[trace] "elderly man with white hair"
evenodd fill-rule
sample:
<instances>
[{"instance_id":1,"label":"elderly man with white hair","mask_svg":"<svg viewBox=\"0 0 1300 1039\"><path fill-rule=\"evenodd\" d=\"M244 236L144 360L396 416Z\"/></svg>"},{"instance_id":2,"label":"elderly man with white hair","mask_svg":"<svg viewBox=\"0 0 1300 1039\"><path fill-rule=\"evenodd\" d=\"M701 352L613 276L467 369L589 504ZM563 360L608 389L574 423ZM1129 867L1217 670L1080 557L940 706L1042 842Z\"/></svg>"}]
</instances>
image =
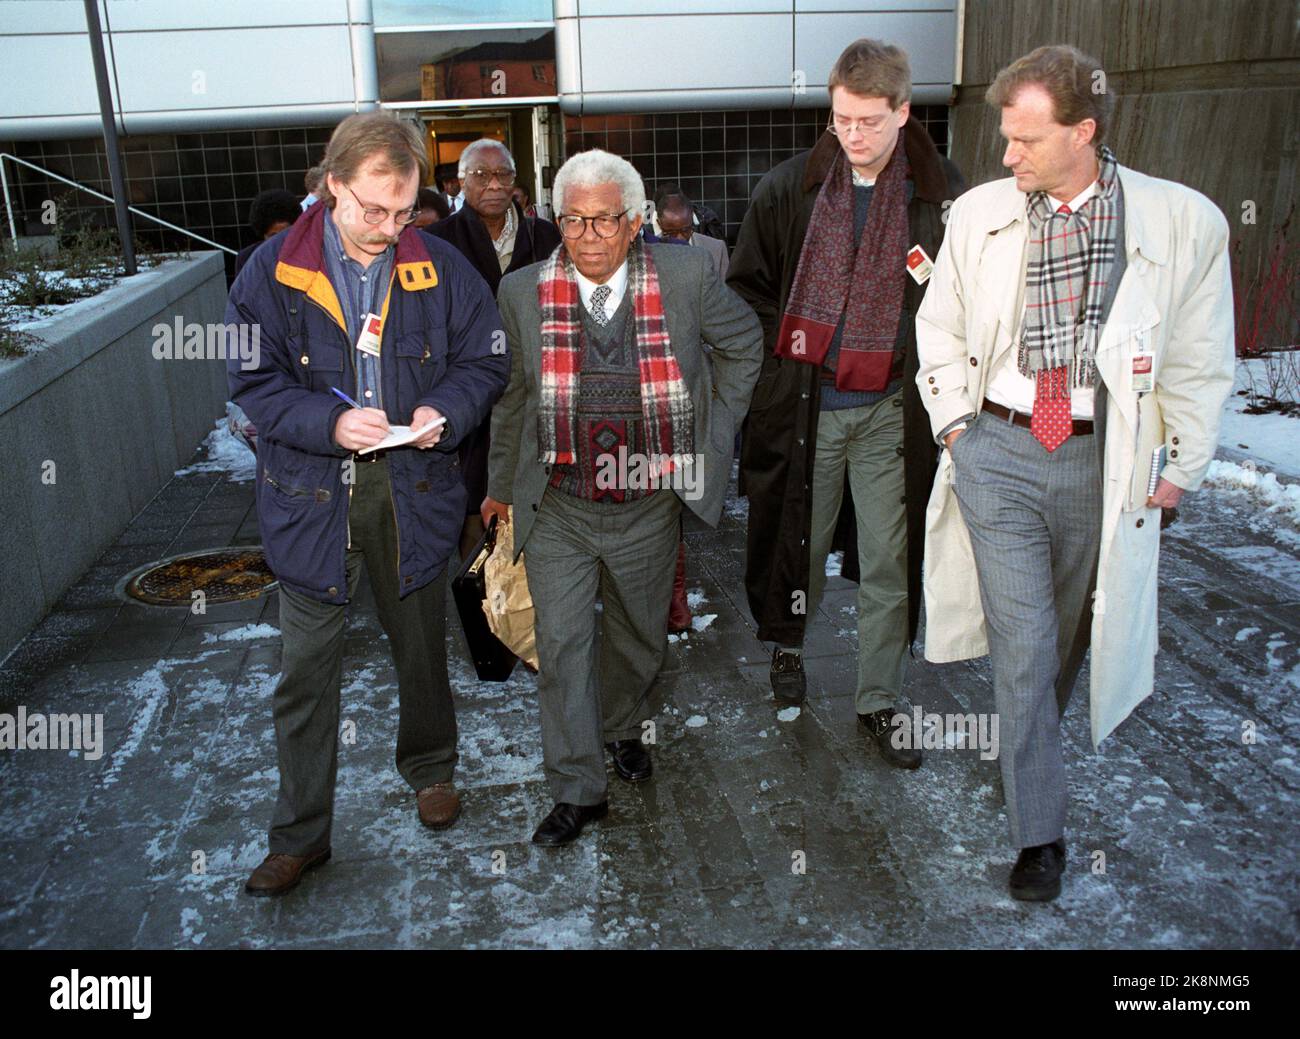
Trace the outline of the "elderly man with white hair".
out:
<instances>
[{"instance_id":1,"label":"elderly man with white hair","mask_svg":"<svg viewBox=\"0 0 1300 1039\"><path fill-rule=\"evenodd\" d=\"M622 780L636 783L650 778L652 765L644 744L653 710L650 694L666 648L667 620L682 503L712 527L719 519L731 470L732 446L761 366L763 335L754 311L722 284L705 252L644 243L639 236L645 205L644 187L635 169L621 157L593 149L571 157L555 176L553 198L564 246L546 260L505 276L497 296L513 362L510 383L493 414L485 521L513 513L515 550L524 554L535 609L544 767L556 805L532 836L539 845L565 845L607 812L606 747ZM600 651L596 651L597 595L602 599Z\"/></svg>"}]
</instances>

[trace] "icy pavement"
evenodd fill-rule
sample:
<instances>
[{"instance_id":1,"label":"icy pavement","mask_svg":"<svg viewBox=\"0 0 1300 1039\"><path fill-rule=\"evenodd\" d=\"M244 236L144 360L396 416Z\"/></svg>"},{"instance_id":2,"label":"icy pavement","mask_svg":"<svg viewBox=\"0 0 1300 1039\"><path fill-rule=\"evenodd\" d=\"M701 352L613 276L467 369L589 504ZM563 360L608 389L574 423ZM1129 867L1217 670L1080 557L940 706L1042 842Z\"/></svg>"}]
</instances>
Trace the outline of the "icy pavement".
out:
<instances>
[{"instance_id":1,"label":"icy pavement","mask_svg":"<svg viewBox=\"0 0 1300 1039\"><path fill-rule=\"evenodd\" d=\"M744 501L732 501L718 531L688 525L688 587L698 624L668 647L651 782L632 788L610 775L611 815L566 849L536 849L528 837L551 806L542 775L534 680L520 671L506 684L478 684L452 622L452 680L457 699L464 815L449 832L426 831L394 766L397 684L367 594L348 623L333 860L284 899L254 900L241 894L244 877L261 860L277 783L270 703L279 657L276 598L210 608L205 616L121 603L115 587L136 566L183 551L258 540L250 485L210 469L201 451L0 669L0 713L103 713L102 755L26 749L0 753L0 946L83 947L359 946L364 947L1097 947L1294 947L1299 940L1300 538L1292 511L1274 509L1232 476L1190 499L1165 539L1158 691L1095 753L1088 742L1085 674L1064 724L1071 795L1068 870L1061 899L1044 907L1015 903L1004 893L1011 861L996 763L969 749L933 750L915 773L890 770L854 730L854 586L834 576L808 646L809 702L777 712L767 682L767 652L754 638L742 592ZM908 662L910 700L928 712L991 711L987 661L937 666Z\"/></svg>"}]
</instances>

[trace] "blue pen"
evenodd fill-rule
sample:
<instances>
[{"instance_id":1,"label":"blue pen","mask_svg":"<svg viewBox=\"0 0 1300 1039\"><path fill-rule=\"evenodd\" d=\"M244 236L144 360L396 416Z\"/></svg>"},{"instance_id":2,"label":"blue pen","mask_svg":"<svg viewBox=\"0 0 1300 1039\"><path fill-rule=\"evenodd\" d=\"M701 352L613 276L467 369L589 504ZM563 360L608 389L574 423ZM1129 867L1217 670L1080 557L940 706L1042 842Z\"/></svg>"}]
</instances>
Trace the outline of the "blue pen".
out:
<instances>
[{"instance_id":1,"label":"blue pen","mask_svg":"<svg viewBox=\"0 0 1300 1039\"><path fill-rule=\"evenodd\" d=\"M338 397L353 408L361 409L363 407L347 395L337 388L331 386L331 391Z\"/></svg>"}]
</instances>

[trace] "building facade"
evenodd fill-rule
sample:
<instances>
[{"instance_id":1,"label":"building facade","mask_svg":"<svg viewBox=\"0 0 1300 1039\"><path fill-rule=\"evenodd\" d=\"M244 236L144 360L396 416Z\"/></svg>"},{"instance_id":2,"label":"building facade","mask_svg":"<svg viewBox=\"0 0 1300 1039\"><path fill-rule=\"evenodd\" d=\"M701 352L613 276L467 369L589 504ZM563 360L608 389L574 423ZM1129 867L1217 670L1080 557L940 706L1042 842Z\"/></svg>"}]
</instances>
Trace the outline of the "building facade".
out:
<instances>
[{"instance_id":1,"label":"building facade","mask_svg":"<svg viewBox=\"0 0 1300 1039\"><path fill-rule=\"evenodd\" d=\"M99 0L105 50L131 205L233 251L248 243L247 208L258 191L281 186L298 192L338 121L351 112L387 107L423 124L431 166L455 162L467 142L487 135L505 141L517 158L520 182L537 202L548 202L551 177L567 155L594 146L629 157L652 190L670 180L717 213L733 240L756 182L773 165L813 144L828 120L826 76L843 46L860 35L882 37L907 48L913 62L915 111L944 150L948 145L947 114L956 76L961 4L956 0L324 0L205 0L178 6L163 0ZM80 3L0 0L0 151L21 160L3 159L8 199L0 233L34 237L59 230L44 218L50 199L71 206L71 220L113 221L107 204L45 175L46 170L108 195L108 175L88 39ZM205 246L138 217L134 221L140 239L165 248Z\"/></svg>"}]
</instances>

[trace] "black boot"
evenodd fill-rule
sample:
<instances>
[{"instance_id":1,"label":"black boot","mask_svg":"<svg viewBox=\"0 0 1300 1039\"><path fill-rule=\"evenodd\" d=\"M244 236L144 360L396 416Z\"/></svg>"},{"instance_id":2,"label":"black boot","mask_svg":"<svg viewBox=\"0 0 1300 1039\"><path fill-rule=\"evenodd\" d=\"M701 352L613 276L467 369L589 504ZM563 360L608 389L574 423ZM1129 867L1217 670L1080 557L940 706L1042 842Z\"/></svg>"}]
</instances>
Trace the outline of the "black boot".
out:
<instances>
[{"instance_id":1,"label":"black boot","mask_svg":"<svg viewBox=\"0 0 1300 1039\"><path fill-rule=\"evenodd\" d=\"M606 748L611 753L615 770L621 779L630 783L642 782L651 778L653 770L650 756L641 739L624 739L606 743Z\"/></svg>"},{"instance_id":2,"label":"black boot","mask_svg":"<svg viewBox=\"0 0 1300 1039\"><path fill-rule=\"evenodd\" d=\"M1009 892L1014 899L1029 901L1051 901L1059 895L1065 860L1065 843L1063 838L1051 843L1022 849L1010 875Z\"/></svg>"},{"instance_id":3,"label":"black boot","mask_svg":"<svg viewBox=\"0 0 1300 1039\"><path fill-rule=\"evenodd\" d=\"M785 652L778 647L774 649L770 674L770 680L776 701L787 704L801 704L806 698L806 676L803 669L802 654Z\"/></svg>"},{"instance_id":4,"label":"black boot","mask_svg":"<svg viewBox=\"0 0 1300 1039\"><path fill-rule=\"evenodd\" d=\"M892 708L887 708L866 715L858 714L859 723L875 743L885 761L896 767L908 769L915 769L921 766L923 758L921 748L896 747L892 739L898 728L892 724L892 720L898 713ZM915 743L917 734L913 734ZM909 726L905 731L911 731Z\"/></svg>"}]
</instances>

